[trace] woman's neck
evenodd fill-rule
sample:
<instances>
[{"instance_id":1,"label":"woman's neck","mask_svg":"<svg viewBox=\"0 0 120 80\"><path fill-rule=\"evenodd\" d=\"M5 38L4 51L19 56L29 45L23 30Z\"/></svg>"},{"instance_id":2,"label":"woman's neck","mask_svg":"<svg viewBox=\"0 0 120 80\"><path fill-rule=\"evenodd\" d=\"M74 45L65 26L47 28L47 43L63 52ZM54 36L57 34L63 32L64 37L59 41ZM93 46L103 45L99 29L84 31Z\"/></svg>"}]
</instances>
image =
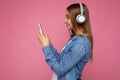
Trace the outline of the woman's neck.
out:
<instances>
[{"instance_id":1,"label":"woman's neck","mask_svg":"<svg viewBox=\"0 0 120 80\"><path fill-rule=\"evenodd\" d=\"M83 34L83 30L76 30L75 33L75 35L82 35Z\"/></svg>"}]
</instances>

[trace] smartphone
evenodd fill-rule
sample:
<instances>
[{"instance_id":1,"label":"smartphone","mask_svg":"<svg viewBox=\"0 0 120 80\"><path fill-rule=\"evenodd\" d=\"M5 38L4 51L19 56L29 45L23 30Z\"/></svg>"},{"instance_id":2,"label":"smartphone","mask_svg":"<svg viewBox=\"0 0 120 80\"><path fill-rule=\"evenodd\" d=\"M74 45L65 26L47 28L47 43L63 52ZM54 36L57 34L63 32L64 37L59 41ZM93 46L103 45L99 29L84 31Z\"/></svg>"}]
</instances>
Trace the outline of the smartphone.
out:
<instances>
[{"instance_id":1,"label":"smartphone","mask_svg":"<svg viewBox=\"0 0 120 80\"><path fill-rule=\"evenodd\" d=\"M42 34L43 32L41 24L38 24L38 25L39 30Z\"/></svg>"}]
</instances>

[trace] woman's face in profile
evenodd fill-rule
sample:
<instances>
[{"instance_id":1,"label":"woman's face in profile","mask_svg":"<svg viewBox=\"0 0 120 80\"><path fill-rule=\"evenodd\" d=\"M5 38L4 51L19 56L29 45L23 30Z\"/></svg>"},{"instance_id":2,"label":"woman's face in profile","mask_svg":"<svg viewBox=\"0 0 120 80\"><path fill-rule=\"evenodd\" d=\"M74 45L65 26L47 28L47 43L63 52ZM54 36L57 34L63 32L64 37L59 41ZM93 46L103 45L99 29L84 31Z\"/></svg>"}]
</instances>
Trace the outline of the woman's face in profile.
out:
<instances>
[{"instance_id":1,"label":"woman's face in profile","mask_svg":"<svg viewBox=\"0 0 120 80\"><path fill-rule=\"evenodd\" d=\"M72 29L72 24L70 18L69 12L66 10L66 14L65 23L68 29Z\"/></svg>"}]
</instances>

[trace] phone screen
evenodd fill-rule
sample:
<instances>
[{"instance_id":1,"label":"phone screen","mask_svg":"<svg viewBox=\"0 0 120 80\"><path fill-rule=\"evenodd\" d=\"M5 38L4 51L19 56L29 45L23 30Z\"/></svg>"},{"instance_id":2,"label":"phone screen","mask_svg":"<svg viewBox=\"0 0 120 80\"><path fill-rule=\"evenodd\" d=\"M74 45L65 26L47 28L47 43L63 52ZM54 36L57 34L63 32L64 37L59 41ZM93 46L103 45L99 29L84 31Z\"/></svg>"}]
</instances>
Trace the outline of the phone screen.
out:
<instances>
[{"instance_id":1,"label":"phone screen","mask_svg":"<svg viewBox=\"0 0 120 80\"><path fill-rule=\"evenodd\" d=\"M43 33L41 24L38 24L39 31L42 33Z\"/></svg>"}]
</instances>

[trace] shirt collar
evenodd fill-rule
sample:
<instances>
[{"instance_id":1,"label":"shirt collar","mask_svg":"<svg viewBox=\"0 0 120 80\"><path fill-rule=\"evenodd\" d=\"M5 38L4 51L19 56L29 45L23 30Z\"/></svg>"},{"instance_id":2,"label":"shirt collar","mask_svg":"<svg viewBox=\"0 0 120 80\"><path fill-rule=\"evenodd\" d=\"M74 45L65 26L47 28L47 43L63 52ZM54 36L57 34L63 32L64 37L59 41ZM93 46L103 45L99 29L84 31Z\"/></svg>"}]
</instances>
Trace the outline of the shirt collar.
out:
<instances>
[{"instance_id":1,"label":"shirt collar","mask_svg":"<svg viewBox=\"0 0 120 80\"><path fill-rule=\"evenodd\" d=\"M80 35L75 35L70 39L73 41L81 37L87 37L89 35L86 33L84 33Z\"/></svg>"}]
</instances>

